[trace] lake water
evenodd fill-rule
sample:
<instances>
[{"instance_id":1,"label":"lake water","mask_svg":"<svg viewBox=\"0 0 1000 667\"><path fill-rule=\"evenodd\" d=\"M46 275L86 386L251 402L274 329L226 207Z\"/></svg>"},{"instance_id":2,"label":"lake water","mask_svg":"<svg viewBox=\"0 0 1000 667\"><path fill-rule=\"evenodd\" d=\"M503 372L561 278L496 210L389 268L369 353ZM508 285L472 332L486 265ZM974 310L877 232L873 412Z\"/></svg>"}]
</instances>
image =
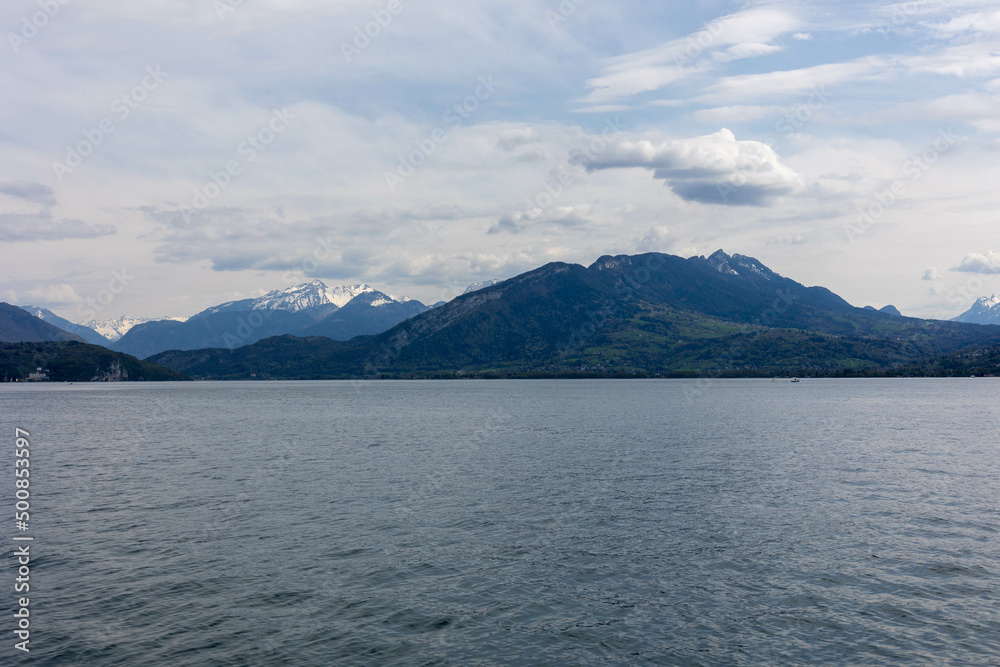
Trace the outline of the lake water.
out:
<instances>
[{"instance_id":1,"label":"lake water","mask_svg":"<svg viewBox=\"0 0 1000 667\"><path fill-rule=\"evenodd\" d=\"M515 381L313 382L0 385L0 424L6 436L0 487L11 508L0 527L5 553L0 578L5 606L13 611L13 458L15 425L31 432L31 663L53 665L776 665L780 664L953 665L1000 664L1000 381L985 379L924 380ZM6 616L0 664L15 664L13 620Z\"/></svg>"}]
</instances>

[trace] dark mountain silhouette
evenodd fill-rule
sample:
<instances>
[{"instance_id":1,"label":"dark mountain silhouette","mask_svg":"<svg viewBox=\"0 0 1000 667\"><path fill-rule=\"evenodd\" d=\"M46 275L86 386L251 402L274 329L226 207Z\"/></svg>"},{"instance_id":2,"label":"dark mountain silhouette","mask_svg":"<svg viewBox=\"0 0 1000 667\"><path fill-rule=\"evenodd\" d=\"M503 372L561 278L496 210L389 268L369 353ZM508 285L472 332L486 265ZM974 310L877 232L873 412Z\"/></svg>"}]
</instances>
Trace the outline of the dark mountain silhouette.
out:
<instances>
[{"instance_id":1,"label":"dark mountain silhouette","mask_svg":"<svg viewBox=\"0 0 1000 667\"><path fill-rule=\"evenodd\" d=\"M49 381L85 382L92 381L161 381L188 380L183 374L131 356L114 352L104 347L76 341L0 343L0 381L27 381L33 373Z\"/></svg>"}]
</instances>

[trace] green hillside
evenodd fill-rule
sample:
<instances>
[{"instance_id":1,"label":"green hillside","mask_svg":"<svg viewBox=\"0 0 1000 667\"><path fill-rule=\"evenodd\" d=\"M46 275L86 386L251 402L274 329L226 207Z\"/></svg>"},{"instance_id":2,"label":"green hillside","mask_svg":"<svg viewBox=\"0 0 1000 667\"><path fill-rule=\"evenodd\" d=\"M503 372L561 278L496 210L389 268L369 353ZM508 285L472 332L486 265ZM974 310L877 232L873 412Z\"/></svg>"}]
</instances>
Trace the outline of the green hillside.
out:
<instances>
[{"instance_id":1,"label":"green hillside","mask_svg":"<svg viewBox=\"0 0 1000 667\"><path fill-rule=\"evenodd\" d=\"M40 367L49 381L85 382L90 381L164 381L189 379L181 373L131 356L111 351L103 347L80 342L70 341L66 342L0 343L0 381L27 381L30 374Z\"/></svg>"}]
</instances>

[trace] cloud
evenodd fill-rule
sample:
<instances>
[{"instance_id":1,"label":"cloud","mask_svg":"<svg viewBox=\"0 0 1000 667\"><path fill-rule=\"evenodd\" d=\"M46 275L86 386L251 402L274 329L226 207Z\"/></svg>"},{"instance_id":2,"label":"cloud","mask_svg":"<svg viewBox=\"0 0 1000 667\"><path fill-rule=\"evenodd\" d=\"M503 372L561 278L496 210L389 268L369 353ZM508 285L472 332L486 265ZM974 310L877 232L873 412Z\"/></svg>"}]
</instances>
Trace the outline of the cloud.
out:
<instances>
[{"instance_id":1,"label":"cloud","mask_svg":"<svg viewBox=\"0 0 1000 667\"><path fill-rule=\"evenodd\" d=\"M955 271L985 274L1000 274L1000 254L992 251L988 251L985 253L970 253L963 259L959 266L951 270Z\"/></svg>"},{"instance_id":2,"label":"cloud","mask_svg":"<svg viewBox=\"0 0 1000 667\"><path fill-rule=\"evenodd\" d=\"M812 34L808 33L801 32L793 34L793 39L800 41L811 41L813 38Z\"/></svg>"},{"instance_id":3,"label":"cloud","mask_svg":"<svg viewBox=\"0 0 1000 667\"><path fill-rule=\"evenodd\" d=\"M538 136L534 129L528 127L508 130L501 132L497 142L497 147L502 150L510 152L519 147L528 144L533 143L538 140Z\"/></svg>"},{"instance_id":4,"label":"cloud","mask_svg":"<svg viewBox=\"0 0 1000 667\"><path fill-rule=\"evenodd\" d=\"M9 242L23 242L94 238L115 233L115 227L110 225L92 225L77 219L68 219L56 220L51 213L51 209L57 202L54 190L50 186L28 181L0 181L0 194L20 199L35 204L41 204L41 210L34 213L0 213L0 241Z\"/></svg>"},{"instance_id":5,"label":"cloud","mask_svg":"<svg viewBox=\"0 0 1000 667\"><path fill-rule=\"evenodd\" d=\"M705 73L726 62L772 54L782 49L773 43L774 39L799 27L800 21L789 13L771 8L754 8L719 18L706 24L701 30L686 37L664 43L654 48L608 59L601 76L592 78L585 83L592 91L578 101L588 105L604 105L612 101L659 89L695 75Z\"/></svg>"},{"instance_id":6,"label":"cloud","mask_svg":"<svg viewBox=\"0 0 1000 667\"><path fill-rule=\"evenodd\" d=\"M875 119L891 122L933 119L949 123L964 122L984 132L1000 132L1000 95L976 92L970 92L961 94L949 95L935 99L900 104L895 108L878 115Z\"/></svg>"},{"instance_id":7,"label":"cloud","mask_svg":"<svg viewBox=\"0 0 1000 667\"><path fill-rule=\"evenodd\" d=\"M646 233L640 238L635 241L635 252L667 252L676 244L679 239L678 234L667 227L662 225L654 225L648 229Z\"/></svg>"},{"instance_id":8,"label":"cloud","mask_svg":"<svg viewBox=\"0 0 1000 667\"><path fill-rule=\"evenodd\" d=\"M531 227L537 230L546 227L572 228L581 229L599 222L595 213L595 204L581 204L579 205L565 205L542 208L535 207L525 211L516 211L506 214L488 229L487 234L497 234L505 232L513 234L517 234Z\"/></svg>"},{"instance_id":9,"label":"cloud","mask_svg":"<svg viewBox=\"0 0 1000 667\"><path fill-rule=\"evenodd\" d=\"M926 269L921 279L925 281L930 281L939 279L940 275L937 269L933 267Z\"/></svg>"},{"instance_id":10,"label":"cloud","mask_svg":"<svg viewBox=\"0 0 1000 667\"><path fill-rule=\"evenodd\" d=\"M48 210L33 214L18 214L14 213L0 214L0 241L12 242L45 241L68 239L83 239L94 238L115 233L116 229L111 225L92 225L78 219L54 220Z\"/></svg>"},{"instance_id":11,"label":"cloud","mask_svg":"<svg viewBox=\"0 0 1000 667\"><path fill-rule=\"evenodd\" d=\"M696 111L693 115L694 119L700 122L713 124L718 123L746 122L771 116L777 118L780 108L772 106L748 105L707 108Z\"/></svg>"},{"instance_id":12,"label":"cloud","mask_svg":"<svg viewBox=\"0 0 1000 667\"><path fill-rule=\"evenodd\" d=\"M822 91L827 87L847 81L885 72L886 60L879 57L866 57L852 62L823 64L806 68L725 77L705 88L704 94L695 99L700 102L729 104L758 100L773 101L776 96L796 96L813 91Z\"/></svg>"},{"instance_id":13,"label":"cloud","mask_svg":"<svg viewBox=\"0 0 1000 667\"><path fill-rule=\"evenodd\" d=\"M654 178L662 180L682 199L709 204L732 205L764 205L777 197L794 193L803 188L803 178L783 164L769 145L754 141L738 141L731 131L724 129L715 134L680 140L669 140L656 143L647 139L635 141L623 140L612 145L603 153L586 162L587 170L626 168L652 169Z\"/></svg>"},{"instance_id":14,"label":"cloud","mask_svg":"<svg viewBox=\"0 0 1000 667\"><path fill-rule=\"evenodd\" d=\"M805 238L799 234L787 234L775 236L766 242L767 245L800 245L805 243Z\"/></svg>"},{"instance_id":15,"label":"cloud","mask_svg":"<svg viewBox=\"0 0 1000 667\"><path fill-rule=\"evenodd\" d=\"M56 202L55 192L51 187L41 184L28 181L13 181L11 182L0 182L0 194L3 194L22 199L23 200L48 206L54 206Z\"/></svg>"},{"instance_id":16,"label":"cloud","mask_svg":"<svg viewBox=\"0 0 1000 667\"><path fill-rule=\"evenodd\" d=\"M71 305L79 303L84 300L79 296L71 285L63 283L53 283L32 289L22 294L22 298L34 304L41 304L45 307L58 307Z\"/></svg>"},{"instance_id":17,"label":"cloud","mask_svg":"<svg viewBox=\"0 0 1000 667\"><path fill-rule=\"evenodd\" d=\"M515 157L518 162L526 163L540 162L546 160L546 154L544 150L535 148L537 149L526 149L515 154Z\"/></svg>"},{"instance_id":18,"label":"cloud","mask_svg":"<svg viewBox=\"0 0 1000 667\"><path fill-rule=\"evenodd\" d=\"M90 241L11 246L5 269L31 283L4 285L22 294L39 281L85 285L106 273L107 257L129 257L149 268L149 279L114 304L124 312L159 316L179 293L216 302L215 294L283 287L283 272L308 260L319 239L334 235L342 247L325 257L315 273L345 273L401 292L448 275L511 275L493 265L530 267L551 259L589 261L617 246L623 253L658 240L646 230L667 223L680 248L732 246L788 258L788 273L846 290L849 301L868 301L871 282L884 276L889 288L925 296L915 283L933 258L910 253L871 233L864 242L881 260L870 275L829 278L843 265L823 221L833 229L856 218L854 203L899 177L902 163L942 125L963 134L962 159L943 160L895 206L917 235L959 259L980 245L1000 203L993 181L1000 134L1000 38L989 30L997 3L971 0L900 1L897 7L871 2L583 3L554 30L545 16L560 0L451 3L434 0L407 8L349 63L338 46L371 20L374 7L359 0L254 0L219 18L212 3L108 0L86 15L62 12L24 48L17 67L4 70L10 89L21 92L0 102L5 134L0 214L27 214L51 206L51 215L0 219L0 247L12 238L81 238L103 231L79 221L112 223L123 233ZM734 158L681 160L677 146L659 156L673 169L646 160L573 172L576 179L536 220L501 215L542 192L551 165L570 165L569 153L588 145L606 119L625 107L630 140L648 139L654 147L728 127L744 140L776 136L781 145L738 168L751 144L719 142ZM293 127L266 148L205 211L185 220L174 210L238 155L237 146L267 120L274 106L286 106L297 116ZM115 132L60 186L47 167L105 116L115 119ZM144 66L161 64L171 75L159 90L121 121L108 106L140 81ZM404 185L390 194L382 177L441 126L448 137ZM454 128L442 116L476 90L478 78L492 74L504 85ZM775 126L825 83L833 101L792 134ZM822 197L803 191L766 208L702 206L688 202L761 204L801 183L823 184ZM437 201L463 207L461 214L406 215ZM558 210L590 203L617 214L604 217ZM802 234L808 245L765 245L777 237ZM135 212L141 206L163 208L159 221ZM964 224L943 230L939 222L957 216ZM746 9L718 20L724 5ZM880 22L893 32L891 38L872 33ZM576 114L582 97L592 114ZM906 307L906 296L883 298ZM68 265L80 276L61 275Z\"/></svg>"},{"instance_id":19,"label":"cloud","mask_svg":"<svg viewBox=\"0 0 1000 667\"><path fill-rule=\"evenodd\" d=\"M400 277L403 265L408 271L420 263L407 258L419 254L422 247L436 249L435 259L427 264L430 270L442 262L441 244L431 227L464 219L468 215L458 206L429 205L404 209L374 209L346 212L336 216L322 216L285 221L272 209L231 208L198 210L186 220L177 211L150 207L143 211L151 219L161 223L154 255L157 263L188 265L207 262L214 272L271 271L284 273L285 283L308 278L339 280L363 279L370 282L391 281Z\"/></svg>"},{"instance_id":20,"label":"cloud","mask_svg":"<svg viewBox=\"0 0 1000 667\"><path fill-rule=\"evenodd\" d=\"M961 79L991 76L996 76L1000 71L1000 54L995 40L987 40L958 45L919 55L897 57L893 59L906 74L927 74L951 76Z\"/></svg>"},{"instance_id":21,"label":"cloud","mask_svg":"<svg viewBox=\"0 0 1000 667\"><path fill-rule=\"evenodd\" d=\"M993 33L1000 32L1000 10L992 13L984 12L967 14L953 18L945 23L933 24L927 26L938 32L941 37L952 37L960 33Z\"/></svg>"}]
</instances>

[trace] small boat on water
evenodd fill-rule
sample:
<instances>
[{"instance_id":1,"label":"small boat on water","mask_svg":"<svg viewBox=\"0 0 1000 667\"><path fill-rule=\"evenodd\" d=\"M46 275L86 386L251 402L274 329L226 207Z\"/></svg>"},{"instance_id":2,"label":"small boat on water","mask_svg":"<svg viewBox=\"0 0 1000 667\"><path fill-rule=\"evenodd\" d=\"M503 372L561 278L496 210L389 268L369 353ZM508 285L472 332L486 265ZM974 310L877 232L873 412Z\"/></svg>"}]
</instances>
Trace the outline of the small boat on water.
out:
<instances>
[{"instance_id":1,"label":"small boat on water","mask_svg":"<svg viewBox=\"0 0 1000 667\"><path fill-rule=\"evenodd\" d=\"M794 377L789 381L795 383L801 382L800 381L800 379L796 377Z\"/></svg>"}]
</instances>

